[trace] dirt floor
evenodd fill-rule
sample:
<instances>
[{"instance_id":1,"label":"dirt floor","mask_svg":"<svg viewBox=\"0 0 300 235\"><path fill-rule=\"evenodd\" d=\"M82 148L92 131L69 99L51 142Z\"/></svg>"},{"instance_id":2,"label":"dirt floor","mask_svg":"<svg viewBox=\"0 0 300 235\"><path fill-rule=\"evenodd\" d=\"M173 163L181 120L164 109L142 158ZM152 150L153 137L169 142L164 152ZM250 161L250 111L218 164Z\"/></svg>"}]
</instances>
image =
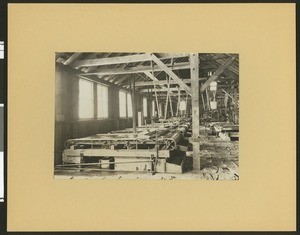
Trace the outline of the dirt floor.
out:
<instances>
[{"instance_id":1,"label":"dirt floor","mask_svg":"<svg viewBox=\"0 0 300 235\"><path fill-rule=\"evenodd\" d=\"M202 126L200 132L200 136L201 172L195 172L192 171L181 174L161 173L157 173L153 175L149 173L129 172L102 172L91 169L83 171L75 170L59 170L55 172L54 179L111 179L115 180L128 179L144 179L167 180L203 179L206 180L239 180L239 175L238 171L239 165L239 141L234 141L224 140L212 134ZM193 152L189 152L186 154L190 154Z\"/></svg>"}]
</instances>

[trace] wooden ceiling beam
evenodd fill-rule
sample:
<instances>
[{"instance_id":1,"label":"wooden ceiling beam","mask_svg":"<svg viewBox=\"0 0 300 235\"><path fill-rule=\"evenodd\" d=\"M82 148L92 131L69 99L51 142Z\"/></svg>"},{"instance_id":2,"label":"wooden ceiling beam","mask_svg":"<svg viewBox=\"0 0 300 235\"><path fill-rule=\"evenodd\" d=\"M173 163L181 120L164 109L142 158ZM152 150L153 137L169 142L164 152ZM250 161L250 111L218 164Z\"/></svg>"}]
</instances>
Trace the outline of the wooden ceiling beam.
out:
<instances>
[{"instance_id":1,"label":"wooden ceiling beam","mask_svg":"<svg viewBox=\"0 0 300 235\"><path fill-rule=\"evenodd\" d=\"M168 90L168 89L164 87L165 88L158 88L156 89L158 93L159 92L167 92ZM178 91L178 88L177 87L174 87L170 88L170 91ZM148 92L148 89L140 89L141 92ZM184 89L179 87L180 90L184 91ZM154 92L154 89L152 89L152 92Z\"/></svg>"},{"instance_id":2,"label":"wooden ceiling beam","mask_svg":"<svg viewBox=\"0 0 300 235\"><path fill-rule=\"evenodd\" d=\"M125 69L117 69L113 68L109 69L100 69L91 73L84 73L80 75L110 75L127 74L138 73L151 72L152 70L151 66L136 66L131 68ZM170 64L166 64L166 66L171 67L172 67L172 70L176 70L189 69L190 67L189 63L188 62L184 62L182 63L178 63L173 65L173 66ZM154 72L164 71L159 66L154 66Z\"/></svg>"},{"instance_id":3,"label":"wooden ceiling beam","mask_svg":"<svg viewBox=\"0 0 300 235\"><path fill-rule=\"evenodd\" d=\"M69 66L64 65L60 63L56 63L56 67L73 75L77 77L81 78L98 83L101 83L109 86L112 87L119 89L126 90L124 91L130 92L130 90L125 88L121 86L116 85L98 77L87 77L80 75L81 71L79 71Z\"/></svg>"},{"instance_id":4,"label":"wooden ceiling beam","mask_svg":"<svg viewBox=\"0 0 300 235\"><path fill-rule=\"evenodd\" d=\"M82 53L74 53L64 62L62 63L65 65L69 65L73 63Z\"/></svg>"},{"instance_id":5,"label":"wooden ceiling beam","mask_svg":"<svg viewBox=\"0 0 300 235\"><path fill-rule=\"evenodd\" d=\"M207 89L211 82L215 81L229 66L236 58L236 57L237 56L233 55L231 56L220 66L206 82L201 86L200 91L200 92L204 92Z\"/></svg>"},{"instance_id":6,"label":"wooden ceiling beam","mask_svg":"<svg viewBox=\"0 0 300 235\"><path fill-rule=\"evenodd\" d=\"M95 59L78 60L74 62L73 66L76 67L88 67L93 66L110 65L126 63L132 63L144 61L149 61L149 56L146 54L134 54L136 55L121 56L115 57L111 57Z\"/></svg>"},{"instance_id":7,"label":"wooden ceiling beam","mask_svg":"<svg viewBox=\"0 0 300 235\"><path fill-rule=\"evenodd\" d=\"M234 85L234 86L231 84L227 84L229 85L217 85L217 89L220 88L225 88L238 87L238 85ZM166 92L167 90L167 88L163 87L165 88L157 88L157 92ZM171 86L170 91L178 91L178 88L177 87L172 87ZM140 89L141 92L148 92L148 89ZM186 91L182 88L179 88L182 91ZM154 92L154 89L152 89L152 92ZM218 90L217 91L218 93Z\"/></svg>"},{"instance_id":8,"label":"wooden ceiling beam","mask_svg":"<svg viewBox=\"0 0 300 235\"><path fill-rule=\"evenodd\" d=\"M156 86L156 82L160 82L159 81L152 73L148 72L144 72L149 78L153 80L153 85L155 84ZM161 87L161 90L168 91L168 89L163 85L157 85ZM140 89L140 91L141 93L143 89ZM144 89L147 91L148 93L148 89ZM153 91L154 92L155 92L154 88ZM157 87L156 91L158 89Z\"/></svg>"},{"instance_id":9,"label":"wooden ceiling beam","mask_svg":"<svg viewBox=\"0 0 300 235\"><path fill-rule=\"evenodd\" d=\"M223 74L230 77L236 80L240 79L239 78L239 75L231 70L230 67L222 73L225 73ZM216 67L220 67L222 64L217 61L210 61L212 62L207 62L209 63L216 66Z\"/></svg>"},{"instance_id":10,"label":"wooden ceiling beam","mask_svg":"<svg viewBox=\"0 0 300 235\"><path fill-rule=\"evenodd\" d=\"M111 57L105 58L93 59L79 60L75 61L73 66L76 67L88 67L93 66L112 65L116 64L129 63L142 62L151 60L148 53L144 53L146 54L136 54L124 56ZM189 54L177 54L171 55L169 56L161 58L159 58L163 60L167 59L184 57L188 55Z\"/></svg>"},{"instance_id":11,"label":"wooden ceiling beam","mask_svg":"<svg viewBox=\"0 0 300 235\"><path fill-rule=\"evenodd\" d=\"M157 57L153 54L150 54L150 56L154 62L166 72L170 77L171 78L178 83L178 85L186 91L189 95L191 94L190 87L187 86L173 71L168 67Z\"/></svg>"},{"instance_id":12,"label":"wooden ceiling beam","mask_svg":"<svg viewBox=\"0 0 300 235\"><path fill-rule=\"evenodd\" d=\"M154 82L150 81L145 81L147 82L141 81L143 82L138 82L135 84L137 87L150 86L154 86ZM160 80L156 82L156 85L167 85L167 81L163 80ZM187 84L191 83L191 79L183 79L182 81ZM207 80L207 77L202 77L204 78L199 78L199 81L203 81ZM170 82L171 86L173 84L179 84L173 80L171 80Z\"/></svg>"}]
</instances>

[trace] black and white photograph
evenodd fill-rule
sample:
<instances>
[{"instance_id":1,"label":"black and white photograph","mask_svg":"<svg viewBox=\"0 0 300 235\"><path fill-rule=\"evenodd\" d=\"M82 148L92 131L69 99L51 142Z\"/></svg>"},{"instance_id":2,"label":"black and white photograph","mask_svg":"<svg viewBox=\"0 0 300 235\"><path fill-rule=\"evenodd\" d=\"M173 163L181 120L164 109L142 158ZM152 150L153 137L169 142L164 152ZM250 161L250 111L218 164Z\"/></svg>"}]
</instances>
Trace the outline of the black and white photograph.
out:
<instances>
[{"instance_id":1,"label":"black and white photograph","mask_svg":"<svg viewBox=\"0 0 300 235\"><path fill-rule=\"evenodd\" d=\"M5 0L0 2L0 33L0 62L1 86L0 99L0 234L37 232L42 233L170 232L197 233L238 233L289 232L298 231L297 174L297 136L299 127L297 123L298 73L297 59L298 5L294 2L245 2L160 2L79 1L60 2L38 1L19 4L19 1Z\"/></svg>"},{"instance_id":2,"label":"black and white photograph","mask_svg":"<svg viewBox=\"0 0 300 235\"><path fill-rule=\"evenodd\" d=\"M239 55L235 53L124 53L112 52L103 53L57 52L55 56L56 63L55 70L55 169L54 174L56 179L157 179L161 180L180 179L228 180L239 180Z\"/></svg>"}]
</instances>

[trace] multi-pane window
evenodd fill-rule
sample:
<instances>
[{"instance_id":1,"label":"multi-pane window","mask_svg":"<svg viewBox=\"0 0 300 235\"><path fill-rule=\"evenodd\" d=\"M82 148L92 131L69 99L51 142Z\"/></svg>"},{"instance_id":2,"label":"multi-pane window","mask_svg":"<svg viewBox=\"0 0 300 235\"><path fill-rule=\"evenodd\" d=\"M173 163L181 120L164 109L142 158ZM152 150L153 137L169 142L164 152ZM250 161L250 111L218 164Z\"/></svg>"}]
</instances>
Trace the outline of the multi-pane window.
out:
<instances>
[{"instance_id":1,"label":"multi-pane window","mask_svg":"<svg viewBox=\"0 0 300 235\"><path fill-rule=\"evenodd\" d=\"M147 115L147 99L145 98L143 98L143 114L145 118Z\"/></svg>"},{"instance_id":2,"label":"multi-pane window","mask_svg":"<svg viewBox=\"0 0 300 235\"><path fill-rule=\"evenodd\" d=\"M126 117L126 92L122 91L119 91L119 117Z\"/></svg>"},{"instance_id":3,"label":"multi-pane window","mask_svg":"<svg viewBox=\"0 0 300 235\"><path fill-rule=\"evenodd\" d=\"M79 82L79 118L82 119L89 119L94 117L94 101L93 84L92 82L82 79L80 79Z\"/></svg>"},{"instance_id":4,"label":"multi-pane window","mask_svg":"<svg viewBox=\"0 0 300 235\"><path fill-rule=\"evenodd\" d=\"M97 117L100 118L108 118L108 87L106 86L97 84Z\"/></svg>"},{"instance_id":5,"label":"multi-pane window","mask_svg":"<svg viewBox=\"0 0 300 235\"><path fill-rule=\"evenodd\" d=\"M132 117L133 116L132 111L132 101L131 94L127 93L127 107L128 117Z\"/></svg>"}]
</instances>

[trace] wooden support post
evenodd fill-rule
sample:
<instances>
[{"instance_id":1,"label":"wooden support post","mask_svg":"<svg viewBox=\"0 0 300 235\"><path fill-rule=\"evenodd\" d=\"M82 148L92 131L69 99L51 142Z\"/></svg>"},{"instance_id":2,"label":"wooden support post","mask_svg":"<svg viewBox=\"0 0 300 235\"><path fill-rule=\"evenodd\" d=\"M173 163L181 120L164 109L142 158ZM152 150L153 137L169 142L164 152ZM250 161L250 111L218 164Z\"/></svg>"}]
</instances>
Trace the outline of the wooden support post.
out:
<instances>
[{"instance_id":1,"label":"wooden support post","mask_svg":"<svg viewBox=\"0 0 300 235\"><path fill-rule=\"evenodd\" d=\"M198 81L199 73L199 58L197 53L192 53L194 54L190 54L190 61L191 67L190 71L191 75L191 85L192 107L192 126L193 148L193 170L199 172L200 172L200 149L199 134L200 130L199 123L199 79Z\"/></svg>"},{"instance_id":2,"label":"wooden support post","mask_svg":"<svg viewBox=\"0 0 300 235\"><path fill-rule=\"evenodd\" d=\"M238 89L234 88L234 123L237 124L238 123L238 119L237 106L237 102L238 104L237 99L237 90Z\"/></svg>"},{"instance_id":3,"label":"wooden support post","mask_svg":"<svg viewBox=\"0 0 300 235\"><path fill-rule=\"evenodd\" d=\"M207 89L206 90L206 94L207 102L208 109L210 112L210 104L209 95Z\"/></svg>"},{"instance_id":4,"label":"wooden support post","mask_svg":"<svg viewBox=\"0 0 300 235\"><path fill-rule=\"evenodd\" d=\"M170 92L169 95L169 100L170 104L171 116L173 117L174 116L173 112L173 108Z\"/></svg>"},{"instance_id":5,"label":"wooden support post","mask_svg":"<svg viewBox=\"0 0 300 235\"><path fill-rule=\"evenodd\" d=\"M154 84L154 89L156 102L157 112L158 117L160 117L161 114L160 113L158 100L156 86L156 80L158 79L153 79L154 77L154 72L153 61L150 61L151 66L152 70L151 76L153 80ZM149 75L149 74L146 73L146 75L150 76Z\"/></svg>"},{"instance_id":6,"label":"wooden support post","mask_svg":"<svg viewBox=\"0 0 300 235\"><path fill-rule=\"evenodd\" d=\"M168 82L167 89L168 89L167 92L166 100L166 104L164 118L165 120L167 116L168 104L168 100L170 96L170 86L169 82ZM171 79L169 77L169 80L168 79L166 75L166 80L169 81Z\"/></svg>"},{"instance_id":7,"label":"wooden support post","mask_svg":"<svg viewBox=\"0 0 300 235\"><path fill-rule=\"evenodd\" d=\"M187 112L187 105L188 99L188 95L186 95L185 106L185 116Z\"/></svg>"},{"instance_id":8,"label":"wooden support post","mask_svg":"<svg viewBox=\"0 0 300 235\"><path fill-rule=\"evenodd\" d=\"M205 110L205 105L203 93L201 93L201 97L203 105L203 110Z\"/></svg>"},{"instance_id":9,"label":"wooden support post","mask_svg":"<svg viewBox=\"0 0 300 235\"><path fill-rule=\"evenodd\" d=\"M177 110L176 116L178 117L180 113L180 100L181 96L180 92L180 88L178 85L178 97Z\"/></svg>"},{"instance_id":10,"label":"wooden support post","mask_svg":"<svg viewBox=\"0 0 300 235\"><path fill-rule=\"evenodd\" d=\"M133 76L133 89L130 91L132 91L131 95L132 94L131 96L132 100L132 107L133 119L132 117L133 125L133 133L136 133L136 105L135 90L135 79Z\"/></svg>"},{"instance_id":11,"label":"wooden support post","mask_svg":"<svg viewBox=\"0 0 300 235\"><path fill-rule=\"evenodd\" d=\"M232 98L232 99L231 105L233 103L233 108L232 105L231 106L231 122L235 123L234 122L235 120L234 107L235 101L234 100L234 96L233 98L234 94L234 88L233 85L230 89L230 95Z\"/></svg>"}]
</instances>

